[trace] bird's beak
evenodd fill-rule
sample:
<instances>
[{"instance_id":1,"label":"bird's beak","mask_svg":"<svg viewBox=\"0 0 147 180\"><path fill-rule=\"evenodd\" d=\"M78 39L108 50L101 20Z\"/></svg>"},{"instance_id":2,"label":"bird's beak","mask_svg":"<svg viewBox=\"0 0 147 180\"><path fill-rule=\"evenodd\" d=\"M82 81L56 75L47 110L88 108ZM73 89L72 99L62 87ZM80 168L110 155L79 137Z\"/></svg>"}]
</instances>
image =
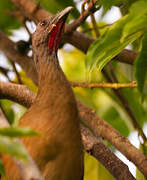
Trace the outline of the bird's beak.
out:
<instances>
[{"instance_id":1,"label":"bird's beak","mask_svg":"<svg viewBox=\"0 0 147 180\"><path fill-rule=\"evenodd\" d=\"M73 8L72 7L68 7L66 8L62 11L55 15L53 19L52 19L48 30L49 34L48 46L49 48L50 54L53 50L54 51L56 52L59 46L60 42L63 32L65 22L68 16L68 15Z\"/></svg>"},{"instance_id":2,"label":"bird's beak","mask_svg":"<svg viewBox=\"0 0 147 180\"><path fill-rule=\"evenodd\" d=\"M67 18L69 13L70 13L73 8L73 7L70 6L66 8L60 12L55 16L55 21L58 22L60 20L64 20L65 22Z\"/></svg>"},{"instance_id":3,"label":"bird's beak","mask_svg":"<svg viewBox=\"0 0 147 180\"><path fill-rule=\"evenodd\" d=\"M61 22L61 20L63 24L64 24L67 18L69 13L70 13L73 8L73 7L70 6L66 8L57 14L56 14L52 20L51 24L48 30L49 32L50 33L56 26L59 21Z\"/></svg>"}]
</instances>

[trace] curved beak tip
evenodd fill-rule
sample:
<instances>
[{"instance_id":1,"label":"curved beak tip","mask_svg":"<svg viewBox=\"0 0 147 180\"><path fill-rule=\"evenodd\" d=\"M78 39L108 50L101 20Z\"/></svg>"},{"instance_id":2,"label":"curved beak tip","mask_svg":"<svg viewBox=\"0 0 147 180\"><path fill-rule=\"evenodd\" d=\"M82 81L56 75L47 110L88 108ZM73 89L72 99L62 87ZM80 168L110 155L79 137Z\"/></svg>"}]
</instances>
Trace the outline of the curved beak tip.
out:
<instances>
[{"instance_id":1,"label":"curved beak tip","mask_svg":"<svg viewBox=\"0 0 147 180\"><path fill-rule=\"evenodd\" d=\"M61 17L65 15L67 15L72 11L73 7L71 6L70 6L66 8L59 13L61 16Z\"/></svg>"}]
</instances>

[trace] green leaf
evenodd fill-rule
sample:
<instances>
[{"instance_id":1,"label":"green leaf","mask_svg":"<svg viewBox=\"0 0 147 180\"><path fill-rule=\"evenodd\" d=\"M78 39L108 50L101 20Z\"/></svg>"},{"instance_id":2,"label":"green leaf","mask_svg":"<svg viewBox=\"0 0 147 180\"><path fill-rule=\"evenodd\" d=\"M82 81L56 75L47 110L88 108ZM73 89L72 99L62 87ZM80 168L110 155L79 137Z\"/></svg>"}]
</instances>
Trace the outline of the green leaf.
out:
<instances>
[{"instance_id":1,"label":"green leaf","mask_svg":"<svg viewBox=\"0 0 147 180\"><path fill-rule=\"evenodd\" d=\"M86 58L86 65L88 73L90 73L94 68L98 68L98 70L101 70L106 64L129 44L136 40L137 39L144 33L146 29L147 17L147 2L143 1L138 1L132 5L130 9L130 13L127 15L123 17L111 26L99 39L92 43L92 44L88 50ZM137 7L139 7L140 13L138 13L138 11Z\"/></svg>"},{"instance_id":2,"label":"green leaf","mask_svg":"<svg viewBox=\"0 0 147 180\"><path fill-rule=\"evenodd\" d=\"M8 137L0 136L0 151L1 153L5 153L20 159L27 161L28 157L27 152L23 144L20 143L13 139Z\"/></svg>"},{"instance_id":3,"label":"green leaf","mask_svg":"<svg viewBox=\"0 0 147 180\"><path fill-rule=\"evenodd\" d=\"M0 100L0 104L5 114L5 115L11 125L14 121L15 119L15 114L12 108L13 102L8 100Z\"/></svg>"},{"instance_id":4,"label":"green leaf","mask_svg":"<svg viewBox=\"0 0 147 180\"><path fill-rule=\"evenodd\" d=\"M143 38L142 43L142 48L140 53L139 54L138 58L136 60L135 67L136 71L135 74L138 85L138 90L145 95L147 94L147 32L146 32Z\"/></svg>"},{"instance_id":5,"label":"green leaf","mask_svg":"<svg viewBox=\"0 0 147 180\"><path fill-rule=\"evenodd\" d=\"M145 31L143 30L147 29L147 1L141 0L142 1L138 1L131 6L129 15L128 19L129 19L127 23L124 27L123 31L123 35L121 39L122 41L126 40L124 39L131 34L136 33L138 31Z\"/></svg>"},{"instance_id":6,"label":"green leaf","mask_svg":"<svg viewBox=\"0 0 147 180\"><path fill-rule=\"evenodd\" d=\"M26 128L12 127L8 127L6 128L0 128L0 135L12 137L21 137L32 136L36 136L41 135L30 128Z\"/></svg>"},{"instance_id":7,"label":"green leaf","mask_svg":"<svg viewBox=\"0 0 147 180\"><path fill-rule=\"evenodd\" d=\"M5 180L6 180L6 174L1 158L0 161L0 174L4 179Z\"/></svg>"},{"instance_id":8,"label":"green leaf","mask_svg":"<svg viewBox=\"0 0 147 180\"><path fill-rule=\"evenodd\" d=\"M92 44L88 50L86 58L86 66L88 73L92 73L91 72L94 68L98 68L99 71L114 57L121 51L130 43L137 39L142 33L140 31L133 34L129 34L131 35L126 37L124 41L120 41L122 34L123 29L125 25L128 21L128 16L125 16L115 23L105 32L103 36L102 36Z\"/></svg>"}]
</instances>

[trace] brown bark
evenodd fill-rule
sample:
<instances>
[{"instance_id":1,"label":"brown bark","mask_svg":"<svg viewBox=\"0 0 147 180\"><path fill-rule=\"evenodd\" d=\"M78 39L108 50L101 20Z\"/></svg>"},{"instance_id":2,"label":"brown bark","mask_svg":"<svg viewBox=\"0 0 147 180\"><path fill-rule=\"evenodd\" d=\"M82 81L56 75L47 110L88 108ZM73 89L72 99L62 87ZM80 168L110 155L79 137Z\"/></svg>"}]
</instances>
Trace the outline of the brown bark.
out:
<instances>
[{"instance_id":1,"label":"brown bark","mask_svg":"<svg viewBox=\"0 0 147 180\"><path fill-rule=\"evenodd\" d=\"M78 103L78 107L80 111L80 116L82 117L82 121L97 135L107 140L113 145L125 156L137 166L139 170L143 173L146 178L147 176L147 158L136 148L130 143L128 139L123 136L117 131L99 117L97 115L95 111L87 107L79 101Z\"/></svg>"},{"instance_id":2,"label":"brown bark","mask_svg":"<svg viewBox=\"0 0 147 180\"><path fill-rule=\"evenodd\" d=\"M81 127L82 137L85 149L100 162L101 162L108 171L118 180L135 180L135 179L129 171L128 167L118 158L117 158L115 154L110 151L103 143L94 136L92 134L87 128Z\"/></svg>"}]
</instances>

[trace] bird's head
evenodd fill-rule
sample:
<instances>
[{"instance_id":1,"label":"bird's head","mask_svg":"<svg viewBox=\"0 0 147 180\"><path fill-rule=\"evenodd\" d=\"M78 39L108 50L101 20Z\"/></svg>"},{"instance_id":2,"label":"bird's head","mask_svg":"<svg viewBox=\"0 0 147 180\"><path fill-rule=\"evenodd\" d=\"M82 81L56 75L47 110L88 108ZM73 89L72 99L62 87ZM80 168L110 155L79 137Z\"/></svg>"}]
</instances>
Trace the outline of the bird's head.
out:
<instances>
[{"instance_id":1,"label":"bird's head","mask_svg":"<svg viewBox=\"0 0 147 180\"><path fill-rule=\"evenodd\" d=\"M42 21L39 23L38 24L36 30L33 35L32 46L33 44L33 51L40 51L42 47L42 51L44 51L47 46L49 54L56 53L59 46L62 35L64 29L64 25L66 20L69 13L72 9L72 7L67 7L62 11L57 14L51 18L47 18ZM44 47L45 49L43 49Z\"/></svg>"}]
</instances>

